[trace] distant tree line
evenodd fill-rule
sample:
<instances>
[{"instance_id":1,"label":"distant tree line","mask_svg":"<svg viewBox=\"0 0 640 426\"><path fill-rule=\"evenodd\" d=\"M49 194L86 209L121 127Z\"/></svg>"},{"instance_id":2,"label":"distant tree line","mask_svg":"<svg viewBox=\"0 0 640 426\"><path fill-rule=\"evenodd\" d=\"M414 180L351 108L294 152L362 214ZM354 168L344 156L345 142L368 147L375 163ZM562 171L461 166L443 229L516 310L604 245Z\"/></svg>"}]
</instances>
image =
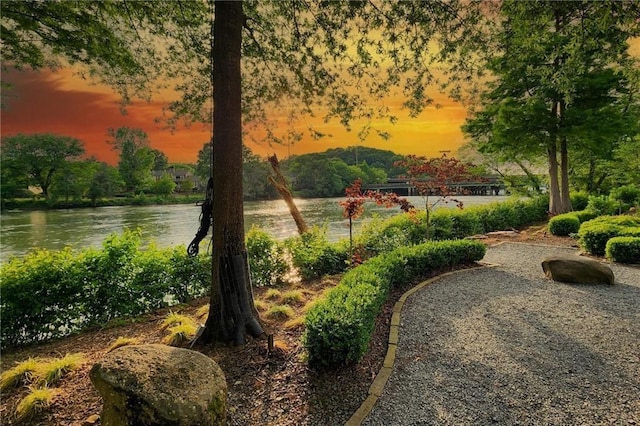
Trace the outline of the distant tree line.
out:
<instances>
[{"instance_id":1,"label":"distant tree line","mask_svg":"<svg viewBox=\"0 0 640 426\"><path fill-rule=\"evenodd\" d=\"M117 196L130 196L142 193L166 196L176 191L191 192L194 186L193 180L185 179L178 185L167 171L178 168L190 171L186 175L193 175L193 165L170 165L167 156L159 150L150 147L147 134L140 129L122 127L108 130L109 142L120 155L118 163L115 167L94 158L84 158L85 150L83 142L75 138L47 133L39 134L20 134L4 137L1 142L1 196L3 200L32 197L34 193L29 188L40 188L42 197L50 201L90 199L94 203L99 199Z\"/></svg>"},{"instance_id":2,"label":"distant tree line","mask_svg":"<svg viewBox=\"0 0 640 426\"><path fill-rule=\"evenodd\" d=\"M202 192L210 174L211 143L205 143L199 152L195 164L170 164L165 153L150 147L148 135L142 129L122 127L108 130L108 142L119 155L118 165L113 166L93 158L86 158L83 142L73 137L51 134L20 134L4 137L1 142L2 199L28 198L35 195L28 188L40 188L42 197L51 201L61 200L68 201L90 199L95 205L96 200L118 196L134 196L142 194L166 196L176 192ZM323 152L292 156L281 161L282 170L297 197L343 197L346 188L358 179L365 185L385 182L387 178L402 175L405 169L394 165L404 157L390 151L356 146L332 149ZM244 198L248 200L278 199L278 194L267 178L272 172L267 160L255 154L246 145L243 149L243 176Z\"/></svg>"},{"instance_id":3,"label":"distant tree line","mask_svg":"<svg viewBox=\"0 0 640 426\"><path fill-rule=\"evenodd\" d=\"M404 174L404 169L395 165L396 162L401 161L404 157L387 150L352 146L352 147L331 149L324 152L296 155L280 161L281 168L290 185L294 195L305 198L339 197L345 195L345 189L359 178L364 185L385 182L388 177L394 177ZM271 171L269 163L264 159L254 154L245 146L243 150L244 169L243 174L244 195L246 200L273 199L279 196L267 179ZM195 171L204 182L210 174L211 144L207 142L200 151Z\"/></svg>"}]
</instances>

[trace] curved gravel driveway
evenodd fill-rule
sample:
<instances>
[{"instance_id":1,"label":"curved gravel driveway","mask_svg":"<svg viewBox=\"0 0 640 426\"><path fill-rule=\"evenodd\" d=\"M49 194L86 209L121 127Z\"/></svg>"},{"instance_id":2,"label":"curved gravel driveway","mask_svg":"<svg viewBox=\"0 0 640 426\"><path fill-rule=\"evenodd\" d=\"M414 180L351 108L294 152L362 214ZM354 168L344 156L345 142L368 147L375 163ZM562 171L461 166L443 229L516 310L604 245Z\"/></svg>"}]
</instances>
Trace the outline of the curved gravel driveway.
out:
<instances>
[{"instance_id":1,"label":"curved gravel driveway","mask_svg":"<svg viewBox=\"0 0 640 426\"><path fill-rule=\"evenodd\" d=\"M444 277L412 295L403 307L397 353L392 374L383 392L364 424L373 425L640 425L640 268L611 265L617 280L615 286L574 285L558 283L545 279L540 263L545 256L572 253L572 249L516 243L506 243L488 249L484 260L499 266L465 271Z\"/></svg>"}]
</instances>

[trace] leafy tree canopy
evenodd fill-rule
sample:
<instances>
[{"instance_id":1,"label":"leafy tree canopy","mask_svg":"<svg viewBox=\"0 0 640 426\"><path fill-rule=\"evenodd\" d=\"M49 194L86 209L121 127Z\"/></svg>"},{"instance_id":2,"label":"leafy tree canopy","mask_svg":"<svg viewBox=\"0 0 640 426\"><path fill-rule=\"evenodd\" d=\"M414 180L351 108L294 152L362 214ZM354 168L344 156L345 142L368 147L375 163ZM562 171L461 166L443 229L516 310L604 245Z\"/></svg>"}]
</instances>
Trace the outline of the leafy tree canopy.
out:
<instances>
[{"instance_id":1,"label":"leafy tree canopy","mask_svg":"<svg viewBox=\"0 0 640 426\"><path fill-rule=\"evenodd\" d=\"M2 154L2 170L11 172L6 177L23 181L29 184L40 187L45 197L49 197L49 188L53 181L55 173L63 168L69 160L77 158L84 154L84 147L81 141L71 137L52 134L19 134L2 138L1 146Z\"/></svg>"}]
</instances>

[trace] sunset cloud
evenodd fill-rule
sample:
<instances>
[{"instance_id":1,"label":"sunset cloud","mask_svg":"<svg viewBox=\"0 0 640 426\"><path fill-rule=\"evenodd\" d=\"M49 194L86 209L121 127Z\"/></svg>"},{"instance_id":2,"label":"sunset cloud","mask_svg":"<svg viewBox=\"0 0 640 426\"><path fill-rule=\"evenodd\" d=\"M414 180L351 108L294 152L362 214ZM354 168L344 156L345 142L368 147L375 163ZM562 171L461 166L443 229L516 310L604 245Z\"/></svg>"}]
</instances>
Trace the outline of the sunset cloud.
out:
<instances>
[{"instance_id":1,"label":"sunset cloud","mask_svg":"<svg viewBox=\"0 0 640 426\"><path fill-rule=\"evenodd\" d=\"M118 96L108 87L92 84L67 69L55 72L45 71L10 70L3 73L3 80L12 84L12 89L3 91L3 102L6 108L2 112L2 125L1 132L3 136L19 133L42 133L47 132L73 136L83 141L88 155L113 164L117 163L118 155L107 142L107 129L124 126L142 128L149 136L151 146L165 153L171 162L195 163L199 149L210 139L210 132L205 126L197 124L170 132L154 121L162 114L163 102L136 102L127 107L127 115L121 115ZM407 111L400 111L397 106L402 102L397 99L389 99L389 104L394 106L394 113L399 119L395 126L383 120L372 123L376 129L388 132L393 136L387 142L376 136L374 132L362 143L358 138L358 130L366 123L355 121L349 133L337 122L324 123L320 117L298 125L302 130L311 126L331 135L316 141L309 137L291 146L248 143L254 153L264 156L276 153L281 159L288 155L322 151L328 148L362 145L408 154L437 156L441 150L456 150L463 142L460 126L464 120L466 112L463 107L440 95L436 102L442 104L442 108L428 107L418 118L408 118ZM261 140L265 130L257 129L247 139Z\"/></svg>"}]
</instances>

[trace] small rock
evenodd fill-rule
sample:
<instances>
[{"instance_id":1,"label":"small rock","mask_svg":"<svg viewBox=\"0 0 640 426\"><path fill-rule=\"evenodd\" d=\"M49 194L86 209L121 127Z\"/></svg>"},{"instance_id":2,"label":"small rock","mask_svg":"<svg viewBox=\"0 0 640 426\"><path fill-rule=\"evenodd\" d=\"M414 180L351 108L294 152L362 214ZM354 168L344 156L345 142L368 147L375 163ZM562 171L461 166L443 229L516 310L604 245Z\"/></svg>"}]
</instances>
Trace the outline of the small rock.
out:
<instances>
[{"instance_id":1,"label":"small rock","mask_svg":"<svg viewBox=\"0 0 640 426\"><path fill-rule=\"evenodd\" d=\"M82 426L92 426L97 425L100 419L100 416L97 414L95 414L90 416L86 419L84 421L82 424Z\"/></svg>"}]
</instances>

